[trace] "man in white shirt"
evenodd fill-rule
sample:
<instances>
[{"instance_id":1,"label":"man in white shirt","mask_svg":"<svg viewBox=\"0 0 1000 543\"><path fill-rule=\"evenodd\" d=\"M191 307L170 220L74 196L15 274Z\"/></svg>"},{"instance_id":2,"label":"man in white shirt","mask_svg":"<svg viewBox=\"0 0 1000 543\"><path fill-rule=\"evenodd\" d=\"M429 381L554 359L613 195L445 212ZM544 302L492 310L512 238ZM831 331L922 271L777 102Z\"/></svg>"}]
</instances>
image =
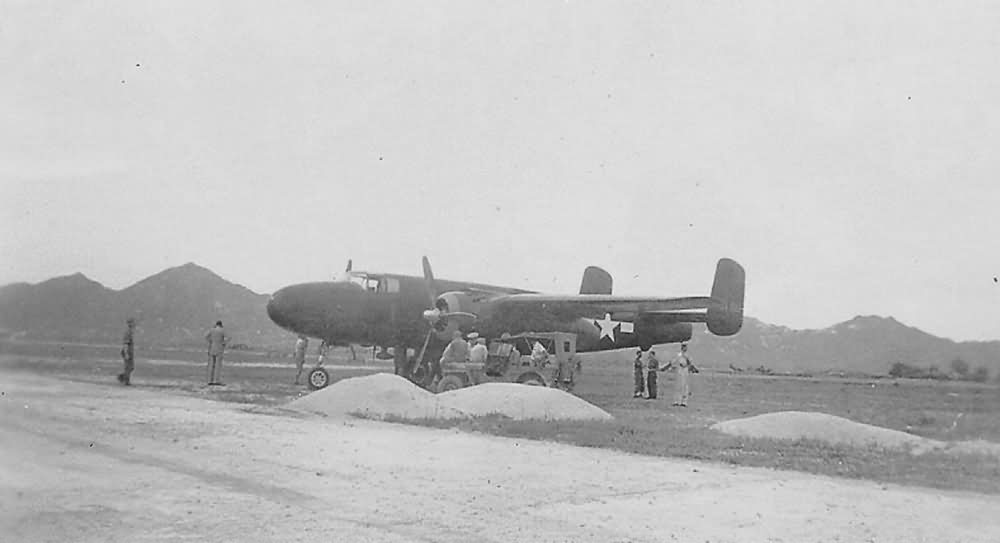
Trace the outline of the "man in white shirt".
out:
<instances>
[{"instance_id":1,"label":"man in white shirt","mask_svg":"<svg viewBox=\"0 0 1000 543\"><path fill-rule=\"evenodd\" d=\"M485 364L488 355L488 351L485 338L479 338L475 340L475 344L470 351L470 363Z\"/></svg>"},{"instance_id":2,"label":"man in white shirt","mask_svg":"<svg viewBox=\"0 0 1000 543\"><path fill-rule=\"evenodd\" d=\"M664 366L660 371L666 371L672 368L676 368L677 378L675 388L675 394L673 406L678 406L687 407L687 402L690 396L689 374L693 372L698 372L687 354L687 345L682 343L680 353Z\"/></svg>"}]
</instances>

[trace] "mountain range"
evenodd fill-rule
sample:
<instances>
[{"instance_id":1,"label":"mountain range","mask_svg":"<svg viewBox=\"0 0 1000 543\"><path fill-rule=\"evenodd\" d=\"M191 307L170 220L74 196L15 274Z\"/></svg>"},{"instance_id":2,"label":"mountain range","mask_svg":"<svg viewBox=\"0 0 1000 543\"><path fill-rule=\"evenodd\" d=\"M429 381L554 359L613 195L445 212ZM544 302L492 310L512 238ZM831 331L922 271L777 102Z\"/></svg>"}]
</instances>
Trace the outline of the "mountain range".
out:
<instances>
[{"instance_id":1,"label":"mountain range","mask_svg":"<svg viewBox=\"0 0 1000 543\"><path fill-rule=\"evenodd\" d=\"M32 340L100 342L119 342L124 331L124 319L135 316L139 334L148 345L171 346L203 345L203 333L218 320L222 320L234 343L262 347L280 346L288 343L289 334L273 324L267 316L265 309L269 296L255 293L245 287L231 283L205 268L191 263L165 270L118 291L109 289L79 273L55 278L36 284L18 283L0 287L0 328L5 335Z\"/></svg>"},{"instance_id":2,"label":"mountain range","mask_svg":"<svg viewBox=\"0 0 1000 543\"><path fill-rule=\"evenodd\" d=\"M959 342L935 336L900 322L891 317L857 316L850 320L817 330L797 330L765 323L747 316L740 332L731 338L716 337L703 329L696 329L690 349L694 358L699 357L711 366L750 369L763 367L780 372L805 373L830 370L851 373L885 375L897 363L920 368L935 367L944 374L950 373L953 361L960 359L971 369L985 367L991 376L1000 375L1000 341L969 341Z\"/></svg>"},{"instance_id":3,"label":"mountain range","mask_svg":"<svg viewBox=\"0 0 1000 543\"><path fill-rule=\"evenodd\" d=\"M221 319L236 344L269 349L288 349L293 337L273 324L265 313L268 296L230 282L203 267L190 263L158 273L121 290L112 290L79 273L34 284L18 283L0 287L0 337L35 340L113 343L120 341L126 317L137 317L139 335L147 345L170 346L202 346L204 330ZM733 337L718 337L697 326L690 350L693 358L706 367L750 369L765 368L771 371L800 373L831 371L885 375L896 362L924 368L934 366L947 373L953 360L960 358L971 368L986 367L992 377L1000 374L1000 341L958 342L932 335L888 317L862 316L820 330L796 330L746 317L742 330Z\"/></svg>"}]
</instances>

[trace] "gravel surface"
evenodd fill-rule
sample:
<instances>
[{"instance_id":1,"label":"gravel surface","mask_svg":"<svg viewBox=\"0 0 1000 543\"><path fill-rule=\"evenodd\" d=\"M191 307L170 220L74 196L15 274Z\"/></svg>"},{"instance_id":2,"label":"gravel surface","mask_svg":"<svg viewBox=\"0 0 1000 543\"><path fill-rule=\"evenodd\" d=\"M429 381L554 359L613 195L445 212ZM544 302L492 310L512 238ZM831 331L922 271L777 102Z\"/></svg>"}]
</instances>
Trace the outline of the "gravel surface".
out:
<instances>
[{"instance_id":1,"label":"gravel surface","mask_svg":"<svg viewBox=\"0 0 1000 543\"><path fill-rule=\"evenodd\" d=\"M250 410L245 406L168 393L161 389L60 381L16 372L0 374L0 540L22 543L65 541L88 543L204 541L223 542L518 542L827 542L841 541L994 543L1000 540L1000 497L966 492L951 492L685 460L632 455L606 450L337 417L304 416L277 409Z\"/></svg>"}]
</instances>

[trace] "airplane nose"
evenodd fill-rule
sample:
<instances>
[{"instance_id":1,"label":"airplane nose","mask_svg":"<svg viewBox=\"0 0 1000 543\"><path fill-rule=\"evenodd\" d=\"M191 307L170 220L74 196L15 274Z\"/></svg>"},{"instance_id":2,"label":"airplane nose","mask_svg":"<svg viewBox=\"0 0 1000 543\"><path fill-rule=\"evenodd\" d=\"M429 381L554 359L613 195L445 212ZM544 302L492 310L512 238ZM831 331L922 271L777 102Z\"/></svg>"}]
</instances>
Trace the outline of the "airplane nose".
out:
<instances>
[{"instance_id":1,"label":"airplane nose","mask_svg":"<svg viewBox=\"0 0 1000 543\"><path fill-rule=\"evenodd\" d=\"M292 302L288 287L277 290L270 298L266 306L266 311L270 319L277 325L287 329L291 323Z\"/></svg>"},{"instance_id":2,"label":"airplane nose","mask_svg":"<svg viewBox=\"0 0 1000 543\"><path fill-rule=\"evenodd\" d=\"M266 306L267 315L279 327L292 332L317 337L324 337L335 333L337 328L344 322L346 313L350 308L358 306L361 290L358 286L349 283L341 284L328 282L293 285L281 288L272 295Z\"/></svg>"}]
</instances>

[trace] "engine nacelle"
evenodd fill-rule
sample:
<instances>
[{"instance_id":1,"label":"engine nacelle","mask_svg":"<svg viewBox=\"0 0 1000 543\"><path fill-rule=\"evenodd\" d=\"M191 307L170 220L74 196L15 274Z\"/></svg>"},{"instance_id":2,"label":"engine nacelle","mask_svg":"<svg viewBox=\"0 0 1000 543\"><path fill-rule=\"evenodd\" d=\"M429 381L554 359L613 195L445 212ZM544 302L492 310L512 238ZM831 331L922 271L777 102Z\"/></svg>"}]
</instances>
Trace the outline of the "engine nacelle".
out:
<instances>
[{"instance_id":1,"label":"engine nacelle","mask_svg":"<svg viewBox=\"0 0 1000 543\"><path fill-rule=\"evenodd\" d=\"M442 313L458 313L460 312L477 314L476 305L469 294L459 291L450 291L439 295L435 301L435 308Z\"/></svg>"},{"instance_id":2,"label":"engine nacelle","mask_svg":"<svg viewBox=\"0 0 1000 543\"><path fill-rule=\"evenodd\" d=\"M467 293L459 291L450 291L437 296L434 309L425 311L423 316L433 325L438 337L443 340L450 340L453 333L471 325L477 318L482 304L476 301Z\"/></svg>"}]
</instances>

